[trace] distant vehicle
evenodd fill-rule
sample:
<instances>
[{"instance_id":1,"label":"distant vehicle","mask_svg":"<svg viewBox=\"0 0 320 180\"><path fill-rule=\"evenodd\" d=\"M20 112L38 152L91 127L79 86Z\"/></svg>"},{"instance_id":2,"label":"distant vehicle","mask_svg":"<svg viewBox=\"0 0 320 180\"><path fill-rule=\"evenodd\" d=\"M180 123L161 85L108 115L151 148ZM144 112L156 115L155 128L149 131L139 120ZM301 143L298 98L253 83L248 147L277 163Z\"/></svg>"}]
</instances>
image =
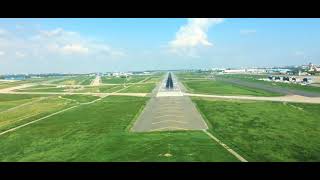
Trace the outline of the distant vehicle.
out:
<instances>
[{"instance_id":1,"label":"distant vehicle","mask_svg":"<svg viewBox=\"0 0 320 180\"><path fill-rule=\"evenodd\" d=\"M289 77L283 77L283 81L289 81Z\"/></svg>"}]
</instances>

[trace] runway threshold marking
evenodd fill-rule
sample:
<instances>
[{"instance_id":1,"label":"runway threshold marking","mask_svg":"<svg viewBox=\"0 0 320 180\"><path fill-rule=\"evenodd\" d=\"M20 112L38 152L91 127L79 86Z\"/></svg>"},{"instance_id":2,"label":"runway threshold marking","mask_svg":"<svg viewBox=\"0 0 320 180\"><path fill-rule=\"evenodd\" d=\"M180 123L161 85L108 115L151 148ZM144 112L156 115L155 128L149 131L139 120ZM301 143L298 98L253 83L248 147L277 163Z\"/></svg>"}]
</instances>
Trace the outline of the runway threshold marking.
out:
<instances>
[{"instance_id":1,"label":"runway threshold marking","mask_svg":"<svg viewBox=\"0 0 320 180\"><path fill-rule=\"evenodd\" d=\"M184 114L180 112L176 112L173 111L169 112L158 112L154 113L154 117L163 118L167 117L165 116L175 118L179 118L179 119L184 117L186 117L182 115ZM162 115L165 114L167 115Z\"/></svg>"},{"instance_id":2,"label":"runway threshold marking","mask_svg":"<svg viewBox=\"0 0 320 180\"><path fill-rule=\"evenodd\" d=\"M206 130L204 130L202 131L208 135L208 136L214 140L219 144L222 146L229 152L233 155L239 160L242 162L248 162L247 160L240 155L225 144L221 141Z\"/></svg>"},{"instance_id":3,"label":"runway threshold marking","mask_svg":"<svg viewBox=\"0 0 320 180\"><path fill-rule=\"evenodd\" d=\"M166 112L176 112L174 113L178 112L182 112L184 110L181 108L159 108L159 112L165 111Z\"/></svg>"},{"instance_id":4,"label":"runway threshold marking","mask_svg":"<svg viewBox=\"0 0 320 180\"><path fill-rule=\"evenodd\" d=\"M189 130L187 129L178 127L168 126L170 127L165 127L153 129L150 131L159 131L167 129L181 130Z\"/></svg>"},{"instance_id":5,"label":"runway threshold marking","mask_svg":"<svg viewBox=\"0 0 320 180\"><path fill-rule=\"evenodd\" d=\"M176 113L174 114L179 113L181 114L183 111L183 109L171 109L167 108L169 109L159 109L159 111L155 113L162 113L160 114L165 113L171 114L169 113Z\"/></svg>"},{"instance_id":6,"label":"runway threshold marking","mask_svg":"<svg viewBox=\"0 0 320 180\"><path fill-rule=\"evenodd\" d=\"M188 123L186 122L173 120L164 120L162 121L154 122L151 124L157 124L167 122L174 122L186 124Z\"/></svg>"},{"instance_id":7,"label":"runway threshold marking","mask_svg":"<svg viewBox=\"0 0 320 180\"><path fill-rule=\"evenodd\" d=\"M172 115L164 115L160 116L156 116L155 118L156 118L159 119L157 118L170 117L182 117L184 116Z\"/></svg>"}]
</instances>

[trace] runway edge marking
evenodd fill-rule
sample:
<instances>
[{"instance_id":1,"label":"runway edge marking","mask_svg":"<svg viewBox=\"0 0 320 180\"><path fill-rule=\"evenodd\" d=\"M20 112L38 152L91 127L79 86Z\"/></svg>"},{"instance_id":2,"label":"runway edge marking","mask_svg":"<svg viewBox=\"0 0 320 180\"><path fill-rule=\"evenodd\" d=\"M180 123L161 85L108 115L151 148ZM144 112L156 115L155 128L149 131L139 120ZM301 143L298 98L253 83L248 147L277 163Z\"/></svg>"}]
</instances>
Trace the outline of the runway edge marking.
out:
<instances>
[{"instance_id":1,"label":"runway edge marking","mask_svg":"<svg viewBox=\"0 0 320 180\"><path fill-rule=\"evenodd\" d=\"M222 146L229 152L233 155L239 160L242 162L248 162L247 160L240 155L225 144L221 141L206 130L204 128L203 132L207 134L208 136L214 140L219 144Z\"/></svg>"}]
</instances>

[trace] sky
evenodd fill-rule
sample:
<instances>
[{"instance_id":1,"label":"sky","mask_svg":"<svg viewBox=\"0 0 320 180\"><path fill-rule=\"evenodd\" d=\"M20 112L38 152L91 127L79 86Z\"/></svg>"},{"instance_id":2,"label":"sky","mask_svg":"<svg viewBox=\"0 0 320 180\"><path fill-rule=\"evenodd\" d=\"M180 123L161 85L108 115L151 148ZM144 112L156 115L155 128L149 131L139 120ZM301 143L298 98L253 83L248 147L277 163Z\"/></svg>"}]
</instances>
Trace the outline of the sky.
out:
<instances>
[{"instance_id":1,"label":"sky","mask_svg":"<svg viewBox=\"0 0 320 180\"><path fill-rule=\"evenodd\" d=\"M320 18L314 18L291 18L287 19L273 18L161 18L83 18L76 19L70 18L4 19L0 19L0 74L23 73L83 73L100 72L180 69L260 67L292 65L300 65L309 63L320 64Z\"/></svg>"}]
</instances>

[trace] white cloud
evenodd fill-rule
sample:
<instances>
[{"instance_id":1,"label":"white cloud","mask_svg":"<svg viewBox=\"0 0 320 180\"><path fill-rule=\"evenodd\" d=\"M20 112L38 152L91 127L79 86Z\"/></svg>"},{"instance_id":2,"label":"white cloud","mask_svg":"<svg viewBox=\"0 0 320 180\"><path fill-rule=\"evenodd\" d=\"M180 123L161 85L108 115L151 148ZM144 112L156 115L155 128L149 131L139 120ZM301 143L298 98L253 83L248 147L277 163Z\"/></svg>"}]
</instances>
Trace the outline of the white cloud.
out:
<instances>
[{"instance_id":1,"label":"white cloud","mask_svg":"<svg viewBox=\"0 0 320 180\"><path fill-rule=\"evenodd\" d=\"M0 56L5 55L5 52L4 51L0 51Z\"/></svg>"},{"instance_id":2,"label":"white cloud","mask_svg":"<svg viewBox=\"0 0 320 180\"><path fill-rule=\"evenodd\" d=\"M88 46L94 53L107 56L114 57L122 57L126 56L126 53L124 51L119 49L115 49L104 43L95 42L93 43L88 43Z\"/></svg>"},{"instance_id":3,"label":"white cloud","mask_svg":"<svg viewBox=\"0 0 320 180\"><path fill-rule=\"evenodd\" d=\"M120 50L112 48L107 44L103 42L81 36L78 32L66 31L60 28L47 31L42 31L36 36L33 38L42 42L47 49L51 52L56 53L61 53L64 55L93 55L113 57L120 57L126 54Z\"/></svg>"},{"instance_id":4,"label":"white cloud","mask_svg":"<svg viewBox=\"0 0 320 180\"><path fill-rule=\"evenodd\" d=\"M78 32L68 31L61 28L55 28L57 29L41 30L36 29L27 33L21 34L18 30L14 31L10 31L10 34L6 32L6 35L0 36L0 49L4 51L9 56L8 60L12 59L25 57L27 55L31 58L35 60L38 58L43 59L63 59L65 58L72 59L73 56L77 56L78 59L80 55L89 60L93 59L93 57L98 57L104 59L121 57L125 54L122 50L116 49L110 46L106 43L100 40L91 39L82 35Z\"/></svg>"},{"instance_id":5,"label":"white cloud","mask_svg":"<svg viewBox=\"0 0 320 180\"><path fill-rule=\"evenodd\" d=\"M63 34L64 30L61 28L55 28L57 29L49 30L44 30L40 31L40 34L44 36L50 37L55 36L61 34L59 35Z\"/></svg>"},{"instance_id":6,"label":"white cloud","mask_svg":"<svg viewBox=\"0 0 320 180\"><path fill-rule=\"evenodd\" d=\"M175 39L169 42L169 47L171 52L182 54L192 54L194 55L197 48L202 47L208 47L213 45L211 41L210 43L207 36L208 29L213 25L223 22L223 18L189 18L187 24L180 27L180 28L176 34Z\"/></svg>"},{"instance_id":7,"label":"white cloud","mask_svg":"<svg viewBox=\"0 0 320 180\"><path fill-rule=\"evenodd\" d=\"M4 29L0 29L0 36L3 35L4 35L8 32Z\"/></svg>"},{"instance_id":8,"label":"white cloud","mask_svg":"<svg viewBox=\"0 0 320 180\"><path fill-rule=\"evenodd\" d=\"M242 29L241 31L240 29L240 34L243 35L251 35L256 33L257 31L253 29Z\"/></svg>"},{"instance_id":9,"label":"white cloud","mask_svg":"<svg viewBox=\"0 0 320 180\"><path fill-rule=\"evenodd\" d=\"M83 46L80 44L68 44L64 46L63 46L61 50L65 53L70 54L70 53L73 54L86 54L90 51L89 50L88 48Z\"/></svg>"},{"instance_id":10,"label":"white cloud","mask_svg":"<svg viewBox=\"0 0 320 180\"><path fill-rule=\"evenodd\" d=\"M22 52L17 51L15 54L17 56L15 57L22 58L26 57L26 54Z\"/></svg>"}]
</instances>

